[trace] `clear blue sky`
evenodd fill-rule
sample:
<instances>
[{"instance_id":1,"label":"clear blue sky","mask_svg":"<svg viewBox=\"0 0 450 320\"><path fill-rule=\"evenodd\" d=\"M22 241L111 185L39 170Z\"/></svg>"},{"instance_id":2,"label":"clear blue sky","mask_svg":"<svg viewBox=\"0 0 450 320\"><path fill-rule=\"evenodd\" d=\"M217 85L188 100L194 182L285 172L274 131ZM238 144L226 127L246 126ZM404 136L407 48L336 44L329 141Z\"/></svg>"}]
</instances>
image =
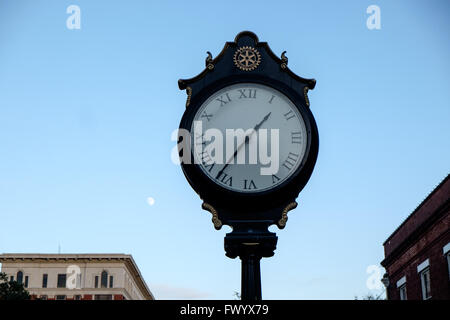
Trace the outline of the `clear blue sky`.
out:
<instances>
[{"instance_id":1,"label":"clear blue sky","mask_svg":"<svg viewBox=\"0 0 450 320\"><path fill-rule=\"evenodd\" d=\"M286 49L290 68L302 77L318 79L316 89L310 92L311 107L317 121L321 143L317 165L310 181L298 199L299 207L290 213L286 229L277 231L279 238L276 256L262 261L263 297L267 299L351 299L368 293L366 268L383 260L383 241L449 172L450 148L449 1L221 1L38 1L0 0L0 252L56 253L60 244L63 253L129 253L133 255L156 298L232 299L233 291L240 291L240 261L225 258L222 239L229 228L214 230L209 212L201 210L201 201L185 180L180 168L171 162L171 133L178 125L185 107L186 93L178 90L177 79L193 77L202 70L207 50L215 55L242 30L252 30L278 54ZM81 30L68 30L66 9L71 3L81 7ZM381 7L381 30L368 30L366 9L371 3ZM147 202L148 196L156 200L152 207Z\"/></svg>"}]
</instances>

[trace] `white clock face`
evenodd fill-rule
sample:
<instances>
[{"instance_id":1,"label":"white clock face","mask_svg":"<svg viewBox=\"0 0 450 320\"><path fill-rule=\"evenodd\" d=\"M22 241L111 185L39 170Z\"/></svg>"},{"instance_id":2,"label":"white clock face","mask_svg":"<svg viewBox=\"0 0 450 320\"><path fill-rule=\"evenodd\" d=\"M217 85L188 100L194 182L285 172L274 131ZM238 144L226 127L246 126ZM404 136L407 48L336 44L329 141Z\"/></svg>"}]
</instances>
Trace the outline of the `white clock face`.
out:
<instances>
[{"instance_id":1,"label":"white clock face","mask_svg":"<svg viewBox=\"0 0 450 320\"><path fill-rule=\"evenodd\" d=\"M238 192L254 193L269 190L283 183L296 171L305 156L307 141L307 132L305 123L300 113L290 99L280 92L268 86L252 83L239 83L221 89L208 98L197 111L191 128L192 146L195 161L209 178L224 188ZM227 139L232 132L237 133L236 129L241 129L241 139ZM194 129L201 123L202 132ZM264 134L267 138L265 144ZM221 132L221 137L216 135Z\"/></svg>"}]
</instances>

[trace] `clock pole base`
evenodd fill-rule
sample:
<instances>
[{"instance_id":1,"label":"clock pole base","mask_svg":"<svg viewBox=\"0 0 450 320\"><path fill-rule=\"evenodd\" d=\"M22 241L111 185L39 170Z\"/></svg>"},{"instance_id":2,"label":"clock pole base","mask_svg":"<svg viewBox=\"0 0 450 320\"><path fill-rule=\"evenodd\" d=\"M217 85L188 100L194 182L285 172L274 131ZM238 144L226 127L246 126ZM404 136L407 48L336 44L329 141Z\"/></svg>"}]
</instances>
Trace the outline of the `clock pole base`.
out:
<instances>
[{"instance_id":1,"label":"clock pole base","mask_svg":"<svg viewBox=\"0 0 450 320\"><path fill-rule=\"evenodd\" d=\"M241 299L249 301L262 300L261 287L260 259L264 257L272 257L276 248L277 238L276 234L267 230L267 225L261 224L262 229L255 229L254 222L252 229L242 228L234 228L233 232L227 234L224 240L226 255L231 258L235 258L239 256L242 262L241 291Z\"/></svg>"}]
</instances>

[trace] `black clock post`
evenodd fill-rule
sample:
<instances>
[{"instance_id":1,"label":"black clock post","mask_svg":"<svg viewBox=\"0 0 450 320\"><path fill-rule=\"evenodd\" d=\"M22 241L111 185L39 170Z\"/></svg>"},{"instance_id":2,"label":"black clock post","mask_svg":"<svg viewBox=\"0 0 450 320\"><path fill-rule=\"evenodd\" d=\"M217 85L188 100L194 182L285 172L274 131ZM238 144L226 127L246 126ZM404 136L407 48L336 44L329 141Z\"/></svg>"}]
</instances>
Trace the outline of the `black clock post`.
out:
<instances>
[{"instance_id":1,"label":"black clock post","mask_svg":"<svg viewBox=\"0 0 450 320\"><path fill-rule=\"evenodd\" d=\"M180 129L190 131L194 142L193 122L200 109L220 90L241 84L270 88L290 101L304 125L304 135L302 144L293 138L292 145L300 151L293 150L292 155L304 155L300 158L289 158L284 161L291 165L284 165L291 171L285 180L261 191L241 192L224 184L224 178L220 179L223 169L218 172L214 179L207 175L205 169L212 170L214 164L196 163L194 154L184 154L188 148L179 142L179 147L182 169L189 183L203 201L202 208L211 213L214 226L218 231L223 225L230 225L233 230L225 236L224 243L226 255L231 258L241 257L242 265L241 300L258 300L262 299L261 290L260 263L261 258L273 256L278 240L276 234L268 230L269 226L276 224L281 230L286 225L288 212L297 206L296 198L309 180L314 168L318 152L318 133L315 121L309 107L308 90L313 89L316 83L314 79L305 79L293 73L288 67L288 60L284 52L277 58L266 42L260 42L255 34L247 30L238 34L233 42L227 42L217 57L213 58L209 51L206 60L206 68L194 78L178 80L179 88L187 92L186 108L180 123ZM240 164L229 164L234 167ZM241 116L237 113L236 119Z\"/></svg>"},{"instance_id":2,"label":"black clock post","mask_svg":"<svg viewBox=\"0 0 450 320\"><path fill-rule=\"evenodd\" d=\"M242 262L241 297L244 300L262 300L261 289L260 264L261 258L273 256L276 248L277 240L276 234L267 230L268 222L251 221L239 224L240 229L233 228L233 232L227 234L225 238L225 247L226 255L231 258L235 258L239 256Z\"/></svg>"}]
</instances>

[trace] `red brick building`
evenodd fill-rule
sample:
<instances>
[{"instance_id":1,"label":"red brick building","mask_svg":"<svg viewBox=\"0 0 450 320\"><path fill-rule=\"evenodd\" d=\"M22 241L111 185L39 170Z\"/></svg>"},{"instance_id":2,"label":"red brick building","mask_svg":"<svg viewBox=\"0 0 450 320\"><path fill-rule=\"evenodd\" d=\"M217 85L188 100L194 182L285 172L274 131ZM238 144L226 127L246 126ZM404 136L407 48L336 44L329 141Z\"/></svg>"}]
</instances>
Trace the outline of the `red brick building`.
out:
<instances>
[{"instance_id":1,"label":"red brick building","mask_svg":"<svg viewBox=\"0 0 450 320\"><path fill-rule=\"evenodd\" d=\"M385 258L381 263L388 273L384 276L388 278L387 295L389 300L450 299L450 175L447 176L428 196L407 218L384 243Z\"/></svg>"}]
</instances>

